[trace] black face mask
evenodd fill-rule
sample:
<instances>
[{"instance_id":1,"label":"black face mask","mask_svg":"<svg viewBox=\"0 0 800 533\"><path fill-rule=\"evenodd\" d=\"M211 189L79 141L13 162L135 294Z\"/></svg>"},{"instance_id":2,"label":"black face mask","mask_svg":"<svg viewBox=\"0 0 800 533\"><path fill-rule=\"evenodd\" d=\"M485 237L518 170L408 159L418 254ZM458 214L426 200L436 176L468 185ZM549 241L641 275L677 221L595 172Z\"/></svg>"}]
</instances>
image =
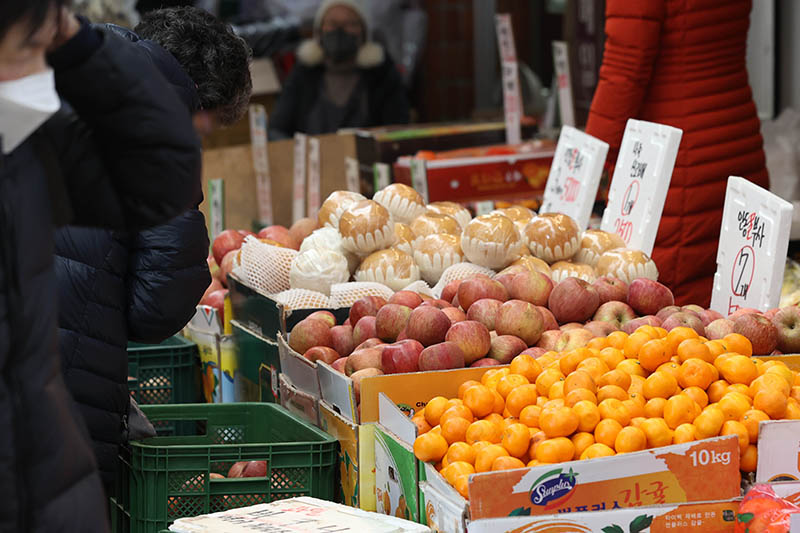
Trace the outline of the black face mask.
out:
<instances>
[{"instance_id":1,"label":"black face mask","mask_svg":"<svg viewBox=\"0 0 800 533\"><path fill-rule=\"evenodd\" d=\"M321 37L321 45L326 56L335 63L343 63L351 60L355 58L359 47L359 38L355 35L339 28L337 29L323 33Z\"/></svg>"}]
</instances>

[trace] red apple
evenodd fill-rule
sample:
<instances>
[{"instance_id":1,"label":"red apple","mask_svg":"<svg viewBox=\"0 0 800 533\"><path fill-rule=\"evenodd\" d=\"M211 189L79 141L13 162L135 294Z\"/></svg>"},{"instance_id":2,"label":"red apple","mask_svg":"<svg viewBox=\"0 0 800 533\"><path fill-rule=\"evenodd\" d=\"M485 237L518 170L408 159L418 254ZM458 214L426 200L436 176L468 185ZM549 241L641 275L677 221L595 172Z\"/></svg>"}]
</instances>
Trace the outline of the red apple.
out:
<instances>
[{"instance_id":1,"label":"red apple","mask_svg":"<svg viewBox=\"0 0 800 533\"><path fill-rule=\"evenodd\" d=\"M669 331L677 327L688 327L693 329L701 336L705 336L705 329L701 320L695 313L681 311L672 314L663 321L661 327Z\"/></svg>"},{"instance_id":2,"label":"red apple","mask_svg":"<svg viewBox=\"0 0 800 533\"><path fill-rule=\"evenodd\" d=\"M341 357L335 361L330 365L334 370L343 374L345 373L345 368L348 357Z\"/></svg>"},{"instance_id":3,"label":"red apple","mask_svg":"<svg viewBox=\"0 0 800 533\"><path fill-rule=\"evenodd\" d=\"M536 308L539 312L542 317L545 331L550 330L555 330L559 329L558 323L552 313L549 309L543 306L536 306Z\"/></svg>"},{"instance_id":4,"label":"red apple","mask_svg":"<svg viewBox=\"0 0 800 533\"><path fill-rule=\"evenodd\" d=\"M496 320L496 330L499 335L513 335L520 338L529 346L535 345L544 330L544 322L540 314L533 303L521 300L509 300L501 305Z\"/></svg>"},{"instance_id":5,"label":"red apple","mask_svg":"<svg viewBox=\"0 0 800 533\"><path fill-rule=\"evenodd\" d=\"M624 324L631 320L635 319L636 315L632 308L627 304L621 301L608 301L600 305L600 306L594 315L593 320L606 322L613 325L617 329L621 329Z\"/></svg>"},{"instance_id":6,"label":"red apple","mask_svg":"<svg viewBox=\"0 0 800 533\"><path fill-rule=\"evenodd\" d=\"M552 280L546 275L537 271L525 271L514 275L511 281L509 293L510 298L529 302L537 306L542 306L547 305L549 297L554 287Z\"/></svg>"},{"instance_id":7,"label":"red apple","mask_svg":"<svg viewBox=\"0 0 800 533\"><path fill-rule=\"evenodd\" d=\"M241 461L233 464L230 468L227 474L227 478L241 478L244 470L247 463L246 461Z\"/></svg>"},{"instance_id":8,"label":"red apple","mask_svg":"<svg viewBox=\"0 0 800 533\"><path fill-rule=\"evenodd\" d=\"M542 335L536 346L536 347L544 349L546 351L551 351L555 350L555 348L560 338L564 333L560 330L546 330Z\"/></svg>"},{"instance_id":9,"label":"red apple","mask_svg":"<svg viewBox=\"0 0 800 533\"><path fill-rule=\"evenodd\" d=\"M324 321L329 324L329 327L333 327L336 326L336 317L330 311L326 311L317 311L309 315L307 318L311 318L320 320Z\"/></svg>"},{"instance_id":10,"label":"red apple","mask_svg":"<svg viewBox=\"0 0 800 533\"><path fill-rule=\"evenodd\" d=\"M355 346L353 352L360 350L370 348L378 348L386 345L380 338L372 337L374 338L370 338Z\"/></svg>"},{"instance_id":11,"label":"red apple","mask_svg":"<svg viewBox=\"0 0 800 533\"><path fill-rule=\"evenodd\" d=\"M761 314L760 310L752 308L740 308L734 312L727 317L728 318L735 321L739 317L748 314Z\"/></svg>"},{"instance_id":12,"label":"red apple","mask_svg":"<svg viewBox=\"0 0 800 533\"><path fill-rule=\"evenodd\" d=\"M439 309L445 309L454 306L451 303L441 299L431 299L425 300L420 304L420 307L433 307Z\"/></svg>"},{"instance_id":13,"label":"red apple","mask_svg":"<svg viewBox=\"0 0 800 533\"><path fill-rule=\"evenodd\" d=\"M347 362L345 364L345 374L349 376L358 371L367 368L374 368L382 370L382 350L375 348L365 348L367 349L356 350L347 358Z\"/></svg>"},{"instance_id":14,"label":"red apple","mask_svg":"<svg viewBox=\"0 0 800 533\"><path fill-rule=\"evenodd\" d=\"M377 320L375 316L365 316L358 321L353 329L353 334L354 342L357 346L368 339L374 338L378 337L376 325Z\"/></svg>"},{"instance_id":15,"label":"red apple","mask_svg":"<svg viewBox=\"0 0 800 533\"><path fill-rule=\"evenodd\" d=\"M534 358L537 358L549 351L545 349L537 346L535 347L531 347L523 351L518 355L529 355Z\"/></svg>"},{"instance_id":16,"label":"red apple","mask_svg":"<svg viewBox=\"0 0 800 533\"><path fill-rule=\"evenodd\" d=\"M268 239L276 242L282 246L293 249L298 250L301 244L293 238L286 227L278 225L274 225L263 228L258 232L257 237L260 239Z\"/></svg>"},{"instance_id":17,"label":"red apple","mask_svg":"<svg viewBox=\"0 0 800 533\"><path fill-rule=\"evenodd\" d=\"M764 316L769 319L772 320L777 314L781 309L782 308L772 308L763 313Z\"/></svg>"},{"instance_id":18,"label":"red apple","mask_svg":"<svg viewBox=\"0 0 800 533\"><path fill-rule=\"evenodd\" d=\"M430 346L444 341L447 332L451 326L451 322L447 315L435 307L422 305L411 312L406 329L406 334L409 338L417 340L425 346Z\"/></svg>"},{"instance_id":19,"label":"red apple","mask_svg":"<svg viewBox=\"0 0 800 533\"><path fill-rule=\"evenodd\" d=\"M317 218L301 218L290 227L288 232L293 241L298 244L298 249L307 236L308 237L318 226Z\"/></svg>"},{"instance_id":20,"label":"red apple","mask_svg":"<svg viewBox=\"0 0 800 533\"><path fill-rule=\"evenodd\" d=\"M210 473L209 474L209 479L226 479L226 477L224 475L212 472Z\"/></svg>"},{"instance_id":21,"label":"red apple","mask_svg":"<svg viewBox=\"0 0 800 533\"><path fill-rule=\"evenodd\" d=\"M778 334L778 338L777 349L784 353L800 353L800 308L793 305L780 308L772 319L772 323L776 327Z\"/></svg>"},{"instance_id":22,"label":"red apple","mask_svg":"<svg viewBox=\"0 0 800 533\"><path fill-rule=\"evenodd\" d=\"M505 287L506 291L510 294L511 290L511 281L516 274L514 273L507 273L503 274L499 274L493 278L495 280L501 283Z\"/></svg>"},{"instance_id":23,"label":"red apple","mask_svg":"<svg viewBox=\"0 0 800 533\"><path fill-rule=\"evenodd\" d=\"M480 277L463 280L458 289L457 295L459 304L467 313L472 304L479 300L487 298L503 301L508 300L508 292L500 282L486 278Z\"/></svg>"},{"instance_id":24,"label":"red apple","mask_svg":"<svg viewBox=\"0 0 800 533\"><path fill-rule=\"evenodd\" d=\"M672 292L664 285L655 281L645 278L638 278L630 282L627 300L629 305L640 315L653 315L663 308L674 305L674 298Z\"/></svg>"},{"instance_id":25,"label":"red apple","mask_svg":"<svg viewBox=\"0 0 800 533\"><path fill-rule=\"evenodd\" d=\"M300 354L304 353L310 348L316 346L323 346L332 347L330 328L327 323L321 320L306 318L295 325L290 333L289 340L289 346L295 351Z\"/></svg>"},{"instance_id":26,"label":"red apple","mask_svg":"<svg viewBox=\"0 0 800 533\"><path fill-rule=\"evenodd\" d=\"M680 307L675 305L671 305L663 308L658 311L655 316L661 320L662 322L667 319L671 315L681 311Z\"/></svg>"},{"instance_id":27,"label":"red apple","mask_svg":"<svg viewBox=\"0 0 800 533\"><path fill-rule=\"evenodd\" d=\"M734 321L734 332L743 335L749 339L752 345L753 351L753 355L768 355L778 347L778 342L779 334L778 330L769 319L759 314L746 314L738 317Z\"/></svg>"},{"instance_id":28,"label":"red apple","mask_svg":"<svg viewBox=\"0 0 800 533\"><path fill-rule=\"evenodd\" d=\"M466 319L466 314L459 308L453 307L449 307L441 310L446 314L450 320L452 325L453 324L467 320Z\"/></svg>"},{"instance_id":29,"label":"red apple","mask_svg":"<svg viewBox=\"0 0 800 533\"><path fill-rule=\"evenodd\" d=\"M355 345L353 337L353 331L351 326L347 325L340 326L335 326L330 329L331 335L331 347L339 353L343 358L351 354L354 349Z\"/></svg>"},{"instance_id":30,"label":"red apple","mask_svg":"<svg viewBox=\"0 0 800 533\"><path fill-rule=\"evenodd\" d=\"M377 337L386 342L394 342L399 334L406 326L409 320L412 310L410 307L403 305L388 303L379 310L375 318L375 322ZM363 320L370 317L365 317Z\"/></svg>"},{"instance_id":31,"label":"red apple","mask_svg":"<svg viewBox=\"0 0 800 533\"><path fill-rule=\"evenodd\" d=\"M353 386L355 395L356 402L360 402L362 379L380 376L385 374L380 369L376 368L366 368L355 372L350 376L353 382Z\"/></svg>"},{"instance_id":32,"label":"red apple","mask_svg":"<svg viewBox=\"0 0 800 533\"><path fill-rule=\"evenodd\" d=\"M207 264L211 275L214 280L220 281L220 275L219 266L211 252L207 257Z\"/></svg>"},{"instance_id":33,"label":"red apple","mask_svg":"<svg viewBox=\"0 0 800 533\"><path fill-rule=\"evenodd\" d=\"M410 340L399 341L393 344L388 345L383 349L382 356L382 369L385 374L418 372L419 368L418 363L419 357L424 348L418 341L409 339Z\"/></svg>"},{"instance_id":34,"label":"red apple","mask_svg":"<svg viewBox=\"0 0 800 533\"><path fill-rule=\"evenodd\" d=\"M464 355L465 362L468 366L475 361L486 356L491 346L491 339L489 331L481 322L467 320L453 324L446 334L446 341L454 342L460 347Z\"/></svg>"},{"instance_id":35,"label":"red apple","mask_svg":"<svg viewBox=\"0 0 800 533\"><path fill-rule=\"evenodd\" d=\"M214 240L212 247L212 251L213 257L217 264L221 266L222 260L226 254L234 250L238 250L241 246L245 237L235 230L228 229L221 232Z\"/></svg>"},{"instance_id":36,"label":"red apple","mask_svg":"<svg viewBox=\"0 0 800 533\"><path fill-rule=\"evenodd\" d=\"M241 475L242 478L262 477L267 477L267 465L266 461L248 461L245 465L244 469Z\"/></svg>"},{"instance_id":37,"label":"red apple","mask_svg":"<svg viewBox=\"0 0 800 533\"><path fill-rule=\"evenodd\" d=\"M228 280L228 276L234 269L238 262L239 249L228 252L225 256L224 256L220 265L220 280L223 285L227 287Z\"/></svg>"},{"instance_id":38,"label":"red apple","mask_svg":"<svg viewBox=\"0 0 800 533\"><path fill-rule=\"evenodd\" d=\"M704 308L698 305L694 304L688 304L681 307L682 312L683 311L692 311L698 315L704 311Z\"/></svg>"},{"instance_id":39,"label":"red apple","mask_svg":"<svg viewBox=\"0 0 800 533\"><path fill-rule=\"evenodd\" d=\"M478 367L497 366L502 365L499 361L495 359L486 357L488 358L483 358L475 361L469 366L474 368Z\"/></svg>"},{"instance_id":40,"label":"red apple","mask_svg":"<svg viewBox=\"0 0 800 533\"><path fill-rule=\"evenodd\" d=\"M403 290L395 293L392 296L388 301L389 304L399 304L413 309L419 306L423 301L420 295L417 293L410 291Z\"/></svg>"},{"instance_id":41,"label":"red apple","mask_svg":"<svg viewBox=\"0 0 800 533\"><path fill-rule=\"evenodd\" d=\"M363 316L376 316L379 309L387 303L386 300L378 296L365 296L352 304L349 315L350 325L355 326Z\"/></svg>"},{"instance_id":42,"label":"red apple","mask_svg":"<svg viewBox=\"0 0 800 533\"><path fill-rule=\"evenodd\" d=\"M722 339L727 335L734 332L734 323L731 319L721 318L711 322L709 325L705 327L706 337L710 340Z\"/></svg>"},{"instance_id":43,"label":"red apple","mask_svg":"<svg viewBox=\"0 0 800 533\"><path fill-rule=\"evenodd\" d=\"M222 324L224 324L224 301L225 297L228 293L228 289L218 289L204 297L204 301L200 301L202 305L206 305L215 308L221 320Z\"/></svg>"},{"instance_id":44,"label":"red apple","mask_svg":"<svg viewBox=\"0 0 800 533\"><path fill-rule=\"evenodd\" d=\"M207 305L206 300L211 293L218 290L222 290L225 288L217 278L213 277L211 282L204 293L198 305Z\"/></svg>"},{"instance_id":45,"label":"red apple","mask_svg":"<svg viewBox=\"0 0 800 533\"><path fill-rule=\"evenodd\" d=\"M464 368L465 364L464 354L459 346L453 342L443 342L426 347L419 356L419 367L420 371L446 370L449 369Z\"/></svg>"},{"instance_id":46,"label":"red apple","mask_svg":"<svg viewBox=\"0 0 800 533\"><path fill-rule=\"evenodd\" d=\"M442 291L441 299L447 301L452 302L457 295L458 289L461 283L461 280L454 280L447 284Z\"/></svg>"},{"instance_id":47,"label":"red apple","mask_svg":"<svg viewBox=\"0 0 800 533\"><path fill-rule=\"evenodd\" d=\"M584 329L588 330L596 337L604 337L615 331L618 331L618 329L613 322L600 321L594 320L596 321L591 321L585 324Z\"/></svg>"},{"instance_id":48,"label":"red apple","mask_svg":"<svg viewBox=\"0 0 800 533\"><path fill-rule=\"evenodd\" d=\"M491 340L491 345L488 356L498 361L502 364L509 364L511 360L528 347L526 343L521 339L512 335L499 335Z\"/></svg>"},{"instance_id":49,"label":"red apple","mask_svg":"<svg viewBox=\"0 0 800 533\"><path fill-rule=\"evenodd\" d=\"M622 327L622 331L629 334L633 333L638 327L645 325L650 325L655 327L659 327L663 324L656 316L652 315L646 315L646 316L634 319L626 323Z\"/></svg>"},{"instance_id":50,"label":"red apple","mask_svg":"<svg viewBox=\"0 0 800 533\"><path fill-rule=\"evenodd\" d=\"M580 328L582 329L573 329L563 333L557 342L556 345L555 351L564 352L569 351L586 346L587 343L594 338L596 337L590 330Z\"/></svg>"},{"instance_id":51,"label":"red apple","mask_svg":"<svg viewBox=\"0 0 800 533\"><path fill-rule=\"evenodd\" d=\"M584 322L593 316L600 304L597 291L590 283L575 277L568 277L555 286L549 296L548 306L559 323L574 322Z\"/></svg>"},{"instance_id":52,"label":"red apple","mask_svg":"<svg viewBox=\"0 0 800 533\"><path fill-rule=\"evenodd\" d=\"M612 276L604 276L596 279L592 284L595 288L597 290L601 305L606 302L613 301L624 301L627 299L628 289L627 283Z\"/></svg>"},{"instance_id":53,"label":"red apple","mask_svg":"<svg viewBox=\"0 0 800 533\"><path fill-rule=\"evenodd\" d=\"M316 362L320 360L328 364L331 364L341 357L333 348L322 346L316 346L309 349L302 355L307 359L313 362Z\"/></svg>"},{"instance_id":54,"label":"red apple","mask_svg":"<svg viewBox=\"0 0 800 533\"><path fill-rule=\"evenodd\" d=\"M342 325L347 326L353 327L352 326L349 316L343 323Z\"/></svg>"},{"instance_id":55,"label":"red apple","mask_svg":"<svg viewBox=\"0 0 800 533\"><path fill-rule=\"evenodd\" d=\"M582 328L584 324L580 322L571 322L561 325L559 329L563 332L565 332L574 329L580 329Z\"/></svg>"},{"instance_id":56,"label":"red apple","mask_svg":"<svg viewBox=\"0 0 800 533\"><path fill-rule=\"evenodd\" d=\"M485 325L490 331L495 330L496 317L502 304L500 300L486 298L476 301L473 304L467 312L467 320L475 320Z\"/></svg>"}]
</instances>

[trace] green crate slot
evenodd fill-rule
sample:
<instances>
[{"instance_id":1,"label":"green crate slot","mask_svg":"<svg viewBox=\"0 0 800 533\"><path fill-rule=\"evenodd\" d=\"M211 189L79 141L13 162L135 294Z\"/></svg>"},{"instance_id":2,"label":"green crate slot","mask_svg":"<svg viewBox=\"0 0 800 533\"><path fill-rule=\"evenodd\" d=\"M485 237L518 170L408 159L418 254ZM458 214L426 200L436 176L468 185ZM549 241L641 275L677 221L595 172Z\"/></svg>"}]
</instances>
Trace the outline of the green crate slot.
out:
<instances>
[{"instance_id":1,"label":"green crate slot","mask_svg":"<svg viewBox=\"0 0 800 533\"><path fill-rule=\"evenodd\" d=\"M192 516L300 496L311 496L332 501L335 495L335 481L338 453L336 440L320 430L296 417L278 405L265 403L144 405L143 410L150 420L156 422L170 421L177 432L131 444L121 455L116 498L112 502L112 522L117 533L147 533L163 529L179 517ZM210 473L226 475L233 463L249 460L266 461L266 476L258 478L210 479Z\"/></svg>"}]
</instances>

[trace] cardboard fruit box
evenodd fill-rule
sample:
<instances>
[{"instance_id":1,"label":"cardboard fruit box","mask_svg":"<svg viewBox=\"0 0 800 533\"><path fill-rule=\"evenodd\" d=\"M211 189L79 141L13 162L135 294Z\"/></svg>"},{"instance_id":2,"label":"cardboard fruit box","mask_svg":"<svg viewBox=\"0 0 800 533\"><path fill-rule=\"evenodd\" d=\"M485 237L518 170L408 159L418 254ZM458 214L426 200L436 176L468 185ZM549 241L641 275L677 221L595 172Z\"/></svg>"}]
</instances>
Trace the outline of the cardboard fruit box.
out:
<instances>
[{"instance_id":1,"label":"cardboard fruit box","mask_svg":"<svg viewBox=\"0 0 800 533\"><path fill-rule=\"evenodd\" d=\"M236 320L231 320L236 357L236 367L234 373L234 400L238 402L256 401L276 403L280 402L278 377L280 370L280 363L277 343L247 328Z\"/></svg>"},{"instance_id":2,"label":"cardboard fruit box","mask_svg":"<svg viewBox=\"0 0 800 533\"><path fill-rule=\"evenodd\" d=\"M203 396L206 403L227 403L235 401L234 386L234 377L237 367L237 361L230 319L230 301L227 297L225 302L226 318L224 324L215 308L198 304L195 314L184 330L184 335L197 344L200 359Z\"/></svg>"}]
</instances>

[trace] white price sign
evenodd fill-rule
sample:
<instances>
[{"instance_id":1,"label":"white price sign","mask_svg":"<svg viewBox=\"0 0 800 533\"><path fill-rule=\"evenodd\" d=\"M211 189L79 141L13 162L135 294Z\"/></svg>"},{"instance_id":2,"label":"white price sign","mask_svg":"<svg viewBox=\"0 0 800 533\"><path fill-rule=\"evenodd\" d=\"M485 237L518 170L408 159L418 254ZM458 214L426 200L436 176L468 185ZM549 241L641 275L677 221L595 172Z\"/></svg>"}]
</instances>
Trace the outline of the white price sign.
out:
<instances>
[{"instance_id":1,"label":"white price sign","mask_svg":"<svg viewBox=\"0 0 800 533\"><path fill-rule=\"evenodd\" d=\"M595 200L608 150L608 144L578 130L570 126L564 126L561 131L543 197L540 213L560 212L573 218L581 229L587 228Z\"/></svg>"},{"instance_id":2,"label":"white price sign","mask_svg":"<svg viewBox=\"0 0 800 533\"><path fill-rule=\"evenodd\" d=\"M272 224L273 217L271 193L271 179L269 165L267 142L267 116L263 105L258 104L249 106L249 112L252 156L254 169L256 177L257 196L258 200L259 220L262 226L267 226Z\"/></svg>"},{"instance_id":3,"label":"white price sign","mask_svg":"<svg viewBox=\"0 0 800 533\"><path fill-rule=\"evenodd\" d=\"M358 159L349 156L345 158L345 174L347 189L352 192L360 192L360 180L359 175L360 171Z\"/></svg>"},{"instance_id":4,"label":"white price sign","mask_svg":"<svg viewBox=\"0 0 800 533\"><path fill-rule=\"evenodd\" d=\"M294 137L293 176L293 222L305 217L306 190L307 136L301 133L296 133Z\"/></svg>"},{"instance_id":5,"label":"white price sign","mask_svg":"<svg viewBox=\"0 0 800 533\"><path fill-rule=\"evenodd\" d=\"M495 203L492 201L482 201L480 202L476 202L475 207L477 217L478 216L485 215L491 213L495 208Z\"/></svg>"},{"instance_id":6,"label":"white price sign","mask_svg":"<svg viewBox=\"0 0 800 533\"><path fill-rule=\"evenodd\" d=\"M561 121L562 125L575 126L575 114L569 65L568 46L566 42L560 41L553 41L552 44L554 60L554 67L557 83L559 108Z\"/></svg>"},{"instance_id":7,"label":"white price sign","mask_svg":"<svg viewBox=\"0 0 800 533\"><path fill-rule=\"evenodd\" d=\"M728 180L717 257L717 271L715 275L711 303L711 308L726 316L743 307L755 308L764 311L778 306L780 297L792 219L792 204L740 177L731 176Z\"/></svg>"},{"instance_id":8,"label":"white price sign","mask_svg":"<svg viewBox=\"0 0 800 533\"><path fill-rule=\"evenodd\" d=\"M601 226L602 230L620 235L629 248L638 249L649 255L653 249L683 130L664 125L629 119L625 129L609 193L608 203L604 212Z\"/></svg>"},{"instance_id":9,"label":"white price sign","mask_svg":"<svg viewBox=\"0 0 800 533\"><path fill-rule=\"evenodd\" d=\"M211 242L225 229L224 214L224 179L211 179L209 182L209 197L210 207L209 212L210 216Z\"/></svg>"},{"instance_id":10,"label":"white price sign","mask_svg":"<svg viewBox=\"0 0 800 533\"><path fill-rule=\"evenodd\" d=\"M422 159L412 158L410 162L410 169L413 188L421 195L425 203L429 203L427 176L426 161Z\"/></svg>"},{"instance_id":11,"label":"white price sign","mask_svg":"<svg viewBox=\"0 0 800 533\"><path fill-rule=\"evenodd\" d=\"M496 30L502 75L502 82L506 131L506 144L519 144L521 140L522 103L519 85L518 72L518 67L510 15L506 14L495 14Z\"/></svg>"},{"instance_id":12,"label":"white price sign","mask_svg":"<svg viewBox=\"0 0 800 533\"><path fill-rule=\"evenodd\" d=\"M379 162L374 164L373 168L374 188L376 192L390 185L391 181L390 168L388 164Z\"/></svg>"},{"instance_id":13,"label":"white price sign","mask_svg":"<svg viewBox=\"0 0 800 533\"><path fill-rule=\"evenodd\" d=\"M321 196L320 139L311 136L308 140L308 199L308 216L315 218L321 206Z\"/></svg>"}]
</instances>

